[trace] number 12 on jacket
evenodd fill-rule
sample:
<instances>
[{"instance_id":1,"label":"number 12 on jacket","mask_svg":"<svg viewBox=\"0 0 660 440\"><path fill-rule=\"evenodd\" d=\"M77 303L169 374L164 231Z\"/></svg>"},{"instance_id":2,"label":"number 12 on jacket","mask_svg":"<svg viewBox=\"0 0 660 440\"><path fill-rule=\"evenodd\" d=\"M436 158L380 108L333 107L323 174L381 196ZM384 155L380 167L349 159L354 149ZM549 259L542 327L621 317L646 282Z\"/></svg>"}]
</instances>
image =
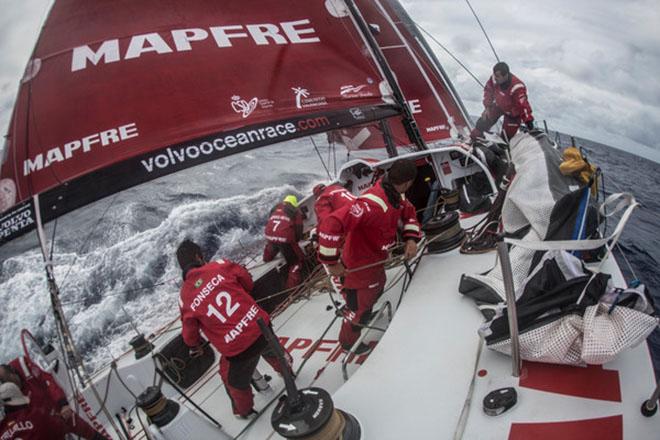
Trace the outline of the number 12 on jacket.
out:
<instances>
[{"instance_id":1,"label":"number 12 on jacket","mask_svg":"<svg viewBox=\"0 0 660 440\"><path fill-rule=\"evenodd\" d=\"M227 319L226 318L232 316L240 306L240 303L236 302L237 303L232 304L232 299L228 292L224 291L220 291L216 296L215 301L218 307L217 308L210 304L208 306L207 316L211 317L211 316L215 317L221 321L222 323L226 323ZM226 300L225 307L226 317L217 309L222 309L223 303L223 299Z\"/></svg>"}]
</instances>

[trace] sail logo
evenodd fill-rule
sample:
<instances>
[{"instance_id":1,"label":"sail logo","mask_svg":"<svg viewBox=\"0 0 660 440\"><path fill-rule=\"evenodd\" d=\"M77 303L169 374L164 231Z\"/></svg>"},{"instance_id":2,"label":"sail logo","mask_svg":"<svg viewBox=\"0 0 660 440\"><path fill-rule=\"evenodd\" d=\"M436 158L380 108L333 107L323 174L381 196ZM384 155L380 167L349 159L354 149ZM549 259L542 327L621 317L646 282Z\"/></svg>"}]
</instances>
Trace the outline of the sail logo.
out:
<instances>
[{"instance_id":1,"label":"sail logo","mask_svg":"<svg viewBox=\"0 0 660 440\"><path fill-rule=\"evenodd\" d=\"M241 114L242 118L247 118L257 108L258 98L254 97L249 102L243 99L239 96L233 96L231 104L233 110L237 113Z\"/></svg>"},{"instance_id":2,"label":"sail logo","mask_svg":"<svg viewBox=\"0 0 660 440\"><path fill-rule=\"evenodd\" d=\"M0 219L0 244L5 240L9 240L22 234L32 229L35 224L33 208L31 202L24 202L3 215Z\"/></svg>"},{"instance_id":3,"label":"sail logo","mask_svg":"<svg viewBox=\"0 0 660 440\"><path fill-rule=\"evenodd\" d=\"M367 84L354 85L350 84L351 85L344 85L340 87L340 96L345 99L356 98L362 98L375 96L373 92L369 90L363 90L369 85Z\"/></svg>"},{"instance_id":4,"label":"sail logo","mask_svg":"<svg viewBox=\"0 0 660 440\"><path fill-rule=\"evenodd\" d=\"M296 106L299 109L314 107L327 106L327 101L324 96L312 97L308 89L301 87L292 87L291 89L294 93L295 96Z\"/></svg>"},{"instance_id":5,"label":"sail logo","mask_svg":"<svg viewBox=\"0 0 660 440\"><path fill-rule=\"evenodd\" d=\"M352 116L355 120L362 120L366 119L366 117L363 112L361 108L357 107L356 108L352 108L348 110Z\"/></svg>"},{"instance_id":6,"label":"sail logo","mask_svg":"<svg viewBox=\"0 0 660 440\"><path fill-rule=\"evenodd\" d=\"M33 157L25 159L23 163L23 174L26 176L34 172L39 171L52 165L59 162L64 162L73 158L80 160L80 156L94 150L114 144L118 144L132 138L139 137L139 131L135 122L106 130L64 143L61 147L57 146L50 149L44 153L40 153Z\"/></svg>"},{"instance_id":7,"label":"sail logo","mask_svg":"<svg viewBox=\"0 0 660 440\"><path fill-rule=\"evenodd\" d=\"M295 95L296 102L296 106L299 110L303 108L302 103L302 99L305 98L309 97L309 93L307 89L300 87L294 87L292 89Z\"/></svg>"},{"instance_id":8,"label":"sail logo","mask_svg":"<svg viewBox=\"0 0 660 440\"><path fill-rule=\"evenodd\" d=\"M103 41L93 48L88 45L76 46L72 52L71 71L75 72L88 68L90 64L94 66L139 58L145 54L165 55L175 53L192 51L203 46L205 40L212 38L218 48L226 48L233 47L233 41L250 40L258 47L270 45L307 44L321 42L309 19L276 23L265 23L245 25L238 24L200 28L174 29L163 35L155 32L129 36L127 48L120 47L120 39L114 39Z\"/></svg>"},{"instance_id":9,"label":"sail logo","mask_svg":"<svg viewBox=\"0 0 660 440\"><path fill-rule=\"evenodd\" d=\"M254 96L251 100L247 101L239 96L237 95L232 96L231 106L234 111L239 114L245 119L251 115L257 107L257 106L262 109L272 109L274 105L274 101L267 99L260 99Z\"/></svg>"},{"instance_id":10,"label":"sail logo","mask_svg":"<svg viewBox=\"0 0 660 440\"><path fill-rule=\"evenodd\" d=\"M301 132L326 130L332 124L328 116L317 116L319 117L306 118L253 127L207 138L197 144L168 147L156 154L148 156L140 161L145 170L149 173L159 170L163 170L173 167L184 166L189 161L207 161L215 157L220 157L235 149L247 149L266 144L288 139L299 136Z\"/></svg>"},{"instance_id":11,"label":"sail logo","mask_svg":"<svg viewBox=\"0 0 660 440\"><path fill-rule=\"evenodd\" d=\"M449 130L449 126L445 124L439 124L441 125L437 125L426 127L425 129L427 133Z\"/></svg>"},{"instance_id":12,"label":"sail logo","mask_svg":"<svg viewBox=\"0 0 660 440\"><path fill-rule=\"evenodd\" d=\"M0 212L3 212L15 205L16 199L16 186L13 180L8 178L0 179Z\"/></svg>"}]
</instances>

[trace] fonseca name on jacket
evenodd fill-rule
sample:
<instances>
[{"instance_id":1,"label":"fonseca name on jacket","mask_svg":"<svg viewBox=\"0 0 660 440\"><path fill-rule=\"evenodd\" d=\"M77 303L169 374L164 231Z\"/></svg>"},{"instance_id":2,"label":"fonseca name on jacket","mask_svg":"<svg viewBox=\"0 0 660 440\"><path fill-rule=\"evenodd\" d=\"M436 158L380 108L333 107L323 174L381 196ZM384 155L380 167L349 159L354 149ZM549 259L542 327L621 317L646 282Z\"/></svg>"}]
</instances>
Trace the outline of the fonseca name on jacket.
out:
<instances>
[{"instance_id":1,"label":"fonseca name on jacket","mask_svg":"<svg viewBox=\"0 0 660 440\"><path fill-rule=\"evenodd\" d=\"M226 279L220 274L215 275L201 290L195 297L190 306L191 310L195 311L196 309L208 295L212 293L214 288L218 286L222 282Z\"/></svg>"}]
</instances>

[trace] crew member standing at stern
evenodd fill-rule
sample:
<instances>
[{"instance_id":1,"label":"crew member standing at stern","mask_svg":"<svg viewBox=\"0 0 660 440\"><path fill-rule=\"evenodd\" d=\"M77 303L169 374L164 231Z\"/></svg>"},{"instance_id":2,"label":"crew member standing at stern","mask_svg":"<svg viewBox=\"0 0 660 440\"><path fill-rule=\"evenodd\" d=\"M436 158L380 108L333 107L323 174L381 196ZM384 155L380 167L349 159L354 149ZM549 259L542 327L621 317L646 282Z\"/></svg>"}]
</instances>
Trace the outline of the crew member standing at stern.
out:
<instances>
[{"instance_id":1,"label":"crew member standing at stern","mask_svg":"<svg viewBox=\"0 0 660 440\"><path fill-rule=\"evenodd\" d=\"M183 340L190 350L192 356L202 355L203 348L200 330L221 355L220 374L232 401L233 412L237 417L246 418L255 413L253 406L253 396L250 386L250 381L261 355L278 373L282 373L277 359L270 349L258 326L257 319L261 318L266 324L270 323L269 314L258 306L250 294L253 288L253 281L248 271L242 266L227 260L208 262L204 259L200 246L189 240L184 240L177 249L178 262L183 272L184 281L180 293L180 303Z\"/></svg>"}]
</instances>

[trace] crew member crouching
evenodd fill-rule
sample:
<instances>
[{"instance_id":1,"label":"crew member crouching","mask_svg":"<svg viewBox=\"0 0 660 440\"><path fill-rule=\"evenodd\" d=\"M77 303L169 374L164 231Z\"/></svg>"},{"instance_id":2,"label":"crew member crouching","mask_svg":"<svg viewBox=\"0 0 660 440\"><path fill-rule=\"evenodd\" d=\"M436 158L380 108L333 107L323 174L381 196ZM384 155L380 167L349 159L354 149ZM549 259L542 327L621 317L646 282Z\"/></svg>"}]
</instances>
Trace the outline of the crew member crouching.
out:
<instances>
[{"instance_id":1,"label":"crew member crouching","mask_svg":"<svg viewBox=\"0 0 660 440\"><path fill-rule=\"evenodd\" d=\"M21 393L29 399L31 408L40 408L48 417L52 416L61 420L64 432L74 434L84 439L93 440L103 439L107 437L100 433L75 412L70 406L66 398L64 391L52 376L40 368L28 358L24 356L19 356L8 363L0 365L0 383L12 383L16 385ZM40 417L35 411L35 417ZM22 415L28 412L21 412Z\"/></svg>"},{"instance_id":2,"label":"crew member crouching","mask_svg":"<svg viewBox=\"0 0 660 440\"><path fill-rule=\"evenodd\" d=\"M42 440L46 439L53 440L65 440L67 429L63 419L50 413L47 408L31 403L29 398L23 394L17 385L12 382L7 382L0 385L0 399L4 412L4 416L0 422L0 439L5 440Z\"/></svg>"},{"instance_id":3,"label":"crew member crouching","mask_svg":"<svg viewBox=\"0 0 660 440\"><path fill-rule=\"evenodd\" d=\"M264 250L263 257L264 262L272 261L276 257L278 253L282 253L289 267L286 284L286 288L291 288L296 286L302 282L302 270L305 258L304 254L298 243L302 239L303 231L303 220L302 213L298 208L298 201L296 195L289 195L285 197L284 201L276 205L271 211L265 230L265 236L267 243Z\"/></svg>"}]
</instances>

